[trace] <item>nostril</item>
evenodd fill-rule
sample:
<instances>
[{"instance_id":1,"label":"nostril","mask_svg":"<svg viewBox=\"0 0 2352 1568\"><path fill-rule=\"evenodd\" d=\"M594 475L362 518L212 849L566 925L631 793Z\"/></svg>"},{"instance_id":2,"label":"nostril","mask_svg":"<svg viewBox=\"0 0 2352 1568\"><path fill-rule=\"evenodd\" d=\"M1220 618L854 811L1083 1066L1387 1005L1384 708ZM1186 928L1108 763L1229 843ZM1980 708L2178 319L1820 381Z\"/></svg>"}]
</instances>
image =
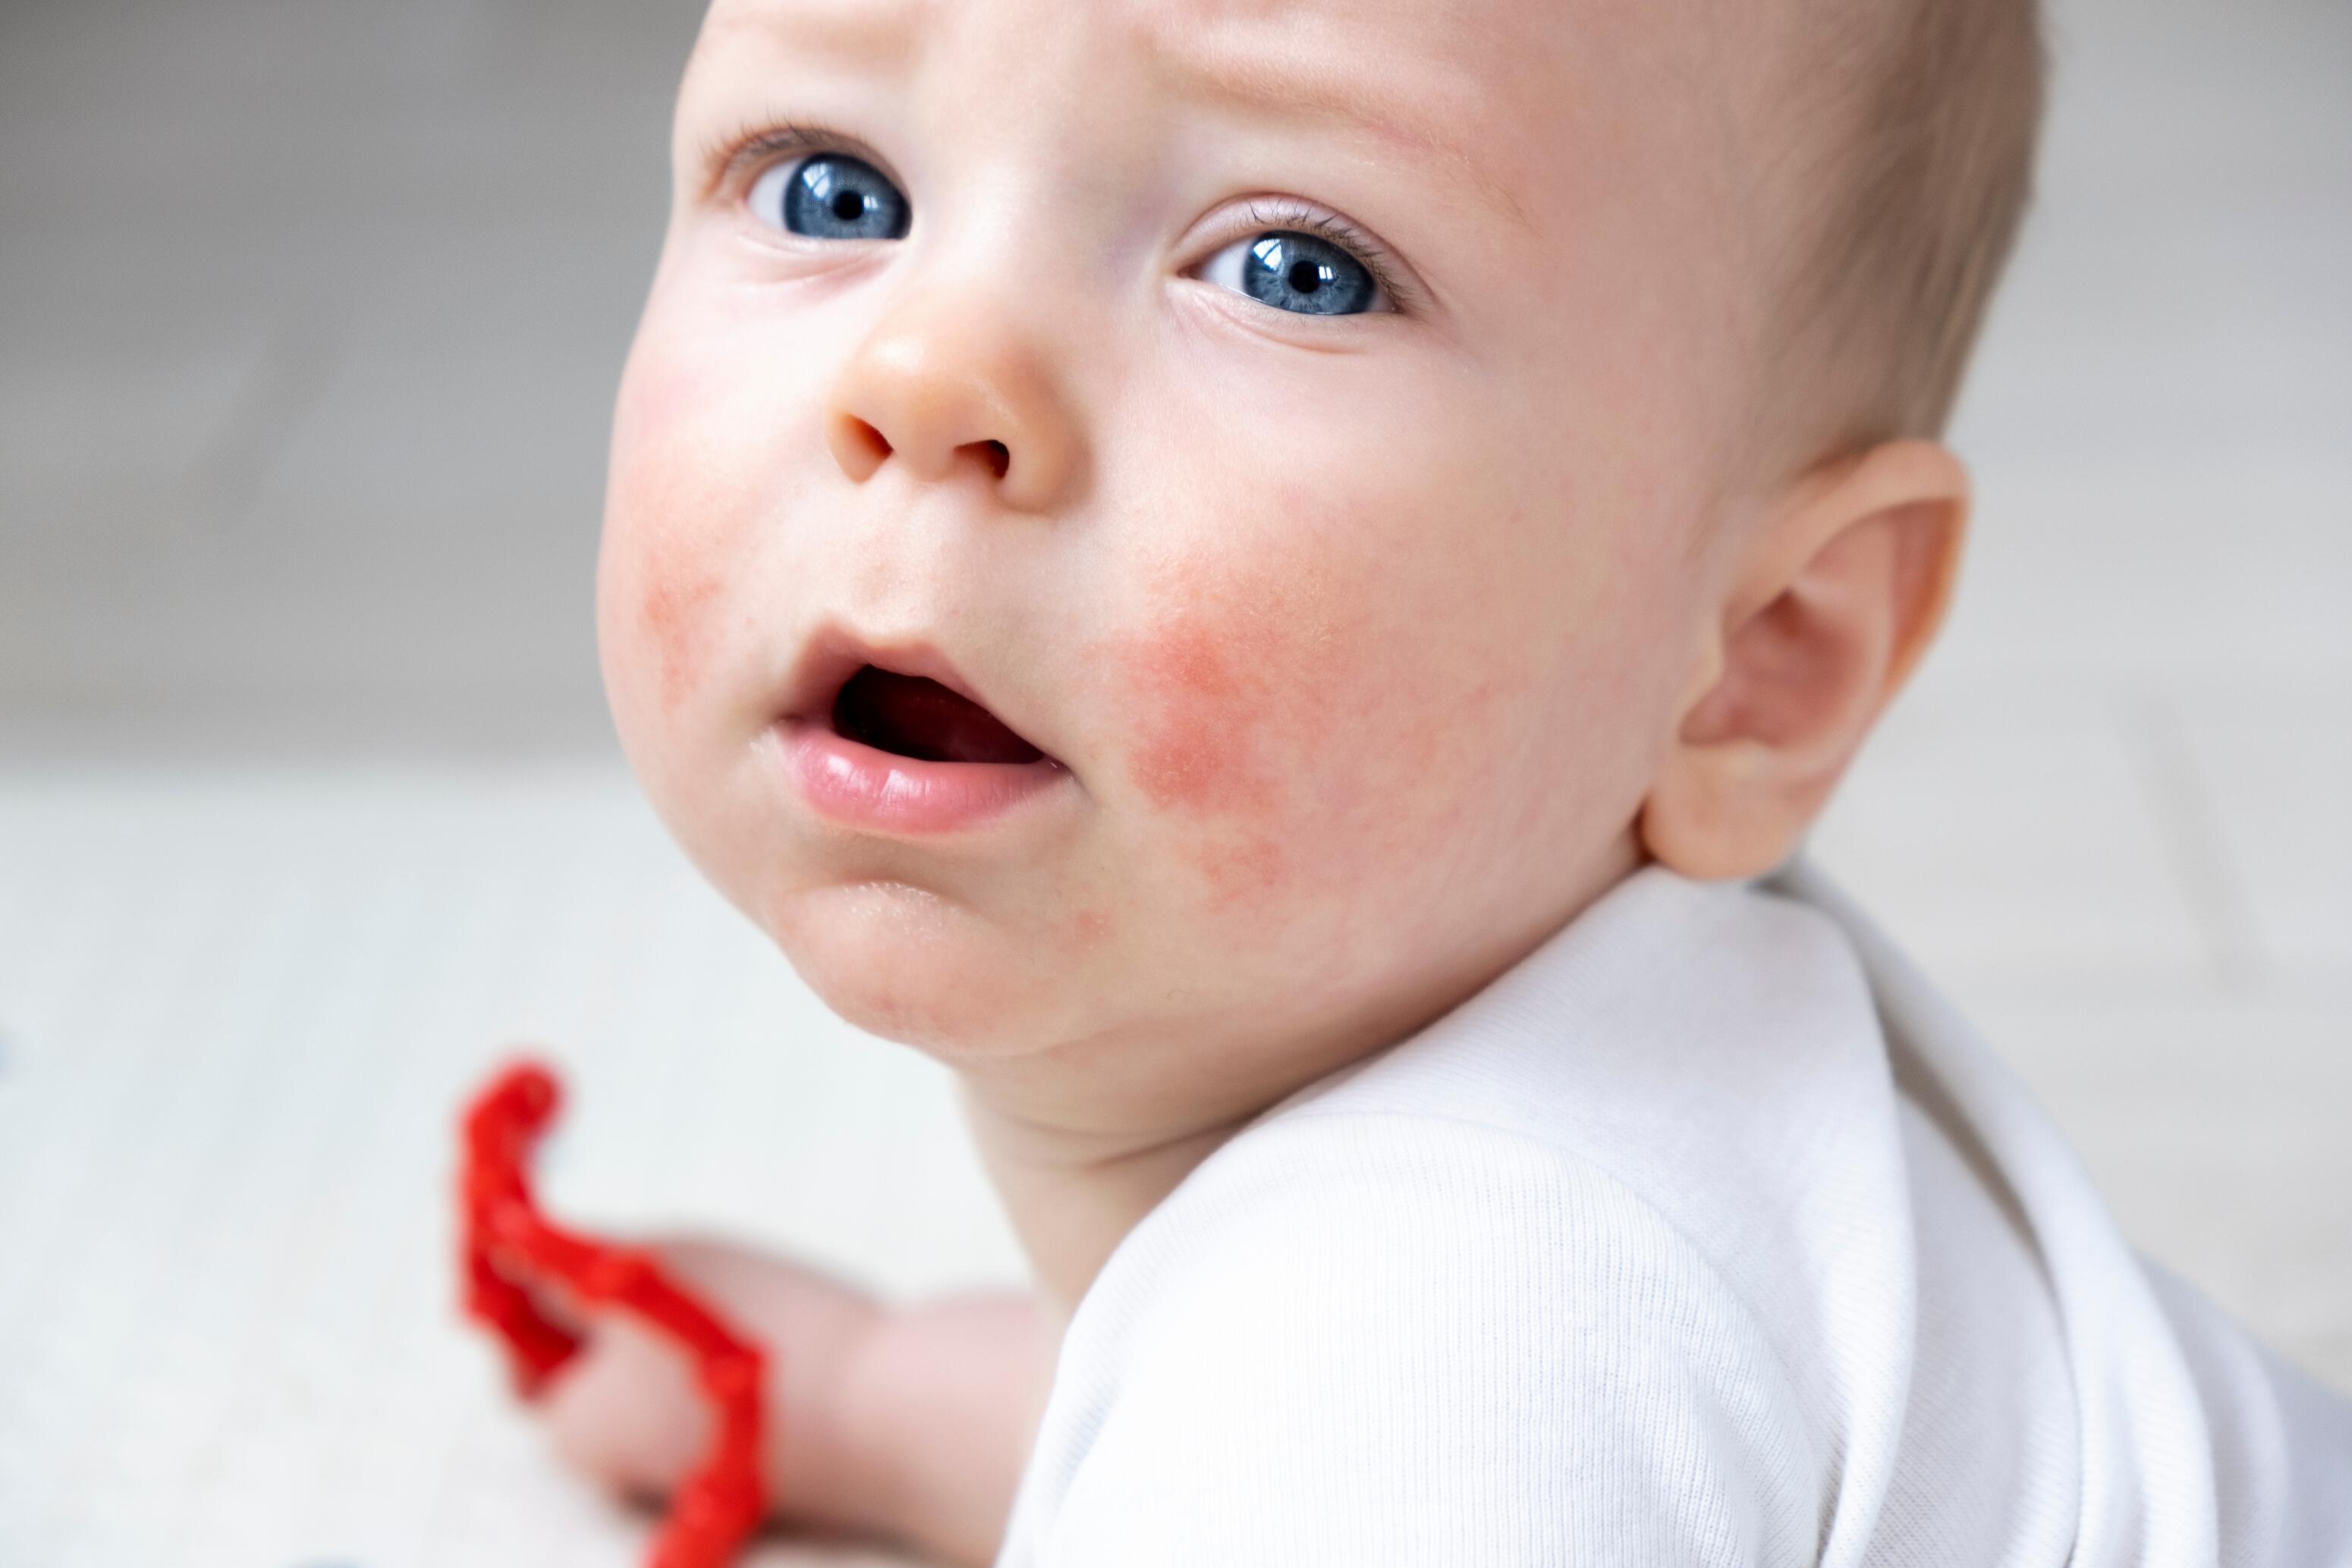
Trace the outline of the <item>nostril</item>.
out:
<instances>
[{"instance_id":1,"label":"nostril","mask_svg":"<svg viewBox=\"0 0 2352 1568\"><path fill-rule=\"evenodd\" d=\"M1009 470L1010 459L1009 448L1003 442L992 439L976 444L978 454L997 479L1003 479Z\"/></svg>"},{"instance_id":2,"label":"nostril","mask_svg":"<svg viewBox=\"0 0 2352 1568\"><path fill-rule=\"evenodd\" d=\"M861 482L870 477L893 453L892 444L875 425L857 416L843 413L833 418L829 426L832 450L839 465L853 480Z\"/></svg>"}]
</instances>

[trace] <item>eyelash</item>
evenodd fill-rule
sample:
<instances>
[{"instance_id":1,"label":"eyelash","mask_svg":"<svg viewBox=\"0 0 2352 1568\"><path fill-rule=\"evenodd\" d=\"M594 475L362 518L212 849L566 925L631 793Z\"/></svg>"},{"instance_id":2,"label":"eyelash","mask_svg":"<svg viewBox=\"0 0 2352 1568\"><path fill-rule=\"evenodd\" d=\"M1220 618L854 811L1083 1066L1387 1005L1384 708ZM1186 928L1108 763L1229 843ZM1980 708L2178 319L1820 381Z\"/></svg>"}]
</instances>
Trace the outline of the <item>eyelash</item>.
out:
<instances>
[{"instance_id":1,"label":"eyelash","mask_svg":"<svg viewBox=\"0 0 2352 1568\"><path fill-rule=\"evenodd\" d=\"M1401 313L1410 309L1414 297L1379 243L1342 218L1288 198L1261 197L1249 199L1242 209L1243 222L1224 224L1225 235L1211 255L1241 239L1269 231L1302 232L1341 247L1362 265L1391 308Z\"/></svg>"},{"instance_id":2,"label":"eyelash","mask_svg":"<svg viewBox=\"0 0 2352 1568\"><path fill-rule=\"evenodd\" d=\"M857 139L822 125L790 120L747 125L732 136L709 145L703 162L717 171L710 183L713 192L742 183L743 175L760 170L784 155L833 152L855 156L888 173L888 167Z\"/></svg>"},{"instance_id":3,"label":"eyelash","mask_svg":"<svg viewBox=\"0 0 2352 1568\"><path fill-rule=\"evenodd\" d=\"M1223 225L1227 235L1210 254L1251 235L1278 230L1308 234L1343 248L1363 266L1385 298L1398 313L1410 312L1416 296L1380 244L1344 219L1286 197L1249 198L1242 210L1243 221ZM888 167L857 139L822 125L790 120L747 125L732 136L709 145L703 162L717 171L710 183L713 193L744 183L744 175L761 171L782 157L835 151L857 157L889 173Z\"/></svg>"}]
</instances>

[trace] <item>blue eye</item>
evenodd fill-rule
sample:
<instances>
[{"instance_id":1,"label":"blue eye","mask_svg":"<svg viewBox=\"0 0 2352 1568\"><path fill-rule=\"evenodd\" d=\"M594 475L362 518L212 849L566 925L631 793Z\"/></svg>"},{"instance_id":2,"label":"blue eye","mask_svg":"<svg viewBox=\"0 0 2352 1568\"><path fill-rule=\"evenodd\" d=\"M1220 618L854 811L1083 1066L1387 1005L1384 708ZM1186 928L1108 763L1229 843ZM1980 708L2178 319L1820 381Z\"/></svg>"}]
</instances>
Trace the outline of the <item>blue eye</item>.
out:
<instances>
[{"instance_id":1,"label":"blue eye","mask_svg":"<svg viewBox=\"0 0 2352 1568\"><path fill-rule=\"evenodd\" d=\"M1301 314L1326 316L1350 315L1388 308L1388 303L1375 277L1366 266L1337 243L1296 231L1273 231L1226 246L1203 265L1201 275L1207 280L1278 309Z\"/></svg>"},{"instance_id":2,"label":"blue eye","mask_svg":"<svg viewBox=\"0 0 2352 1568\"><path fill-rule=\"evenodd\" d=\"M908 201L885 175L864 161L840 153L819 153L771 168L756 182L750 199L754 212L762 221L793 234L821 239L886 240L904 237L910 215Z\"/></svg>"}]
</instances>

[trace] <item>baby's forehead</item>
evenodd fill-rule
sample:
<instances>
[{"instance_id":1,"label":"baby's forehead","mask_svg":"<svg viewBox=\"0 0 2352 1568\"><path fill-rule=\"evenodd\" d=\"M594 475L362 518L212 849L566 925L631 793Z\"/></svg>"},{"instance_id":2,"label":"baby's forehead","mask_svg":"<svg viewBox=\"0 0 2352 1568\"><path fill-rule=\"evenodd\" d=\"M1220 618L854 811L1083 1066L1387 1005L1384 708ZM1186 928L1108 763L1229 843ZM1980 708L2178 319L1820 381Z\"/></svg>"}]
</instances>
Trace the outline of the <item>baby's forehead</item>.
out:
<instances>
[{"instance_id":1,"label":"baby's forehead","mask_svg":"<svg viewBox=\"0 0 2352 1568\"><path fill-rule=\"evenodd\" d=\"M1752 22L1726 21L1693 0L715 0L697 60L705 65L741 52L814 64L837 58L934 81L972 78L958 64L1063 61L1049 91L1132 109L1139 92L1156 103L1295 119L1404 151L1514 210L1559 198L1559 187L1535 193L1582 157L1607 155L1628 166L1654 162L1697 119L1718 123L1738 92L1717 68L1740 47L1725 35ZM1000 108L1035 93L1036 84L1001 80L992 91L966 98ZM1749 18L1770 5L1733 7Z\"/></svg>"},{"instance_id":2,"label":"baby's forehead","mask_svg":"<svg viewBox=\"0 0 2352 1568\"><path fill-rule=\"evenodd\" d=\"M1703 8L1677 0L714 0L698 55L815 38L872 57L910 57L948 51L978 35L1030 35L1057 42L1083 31L1093 53L1168 67L1179 80L1204 73L1225 81L1255 73L1272 84L1337 100L1421 96L1432 106L1475 124L1498 111L1520 118L1591 100L1629 68L1645 75L1704 39Z\"/></svg>"}]
</instances>

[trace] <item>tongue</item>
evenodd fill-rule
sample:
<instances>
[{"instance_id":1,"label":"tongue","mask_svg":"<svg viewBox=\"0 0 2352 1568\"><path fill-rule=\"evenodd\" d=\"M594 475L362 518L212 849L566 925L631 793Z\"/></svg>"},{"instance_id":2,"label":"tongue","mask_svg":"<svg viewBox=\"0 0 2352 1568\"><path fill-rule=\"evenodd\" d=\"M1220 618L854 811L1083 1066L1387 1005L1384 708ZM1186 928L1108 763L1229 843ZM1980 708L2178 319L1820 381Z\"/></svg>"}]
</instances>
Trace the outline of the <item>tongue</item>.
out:
<instances>
[{"instance_id":1,"label":"tongue","mask_svg":"<svg viewBox=\"0 0 2352 1568\"><path fill-rule=\"evenodd\" d=\"M1044 755L982 707L929 679L902 675L867 665L852 677L837 696L833 714L834 727L845 737L889 753L932 762L1022 764L1038 761Z\"/></svg>"}]
</instances>

